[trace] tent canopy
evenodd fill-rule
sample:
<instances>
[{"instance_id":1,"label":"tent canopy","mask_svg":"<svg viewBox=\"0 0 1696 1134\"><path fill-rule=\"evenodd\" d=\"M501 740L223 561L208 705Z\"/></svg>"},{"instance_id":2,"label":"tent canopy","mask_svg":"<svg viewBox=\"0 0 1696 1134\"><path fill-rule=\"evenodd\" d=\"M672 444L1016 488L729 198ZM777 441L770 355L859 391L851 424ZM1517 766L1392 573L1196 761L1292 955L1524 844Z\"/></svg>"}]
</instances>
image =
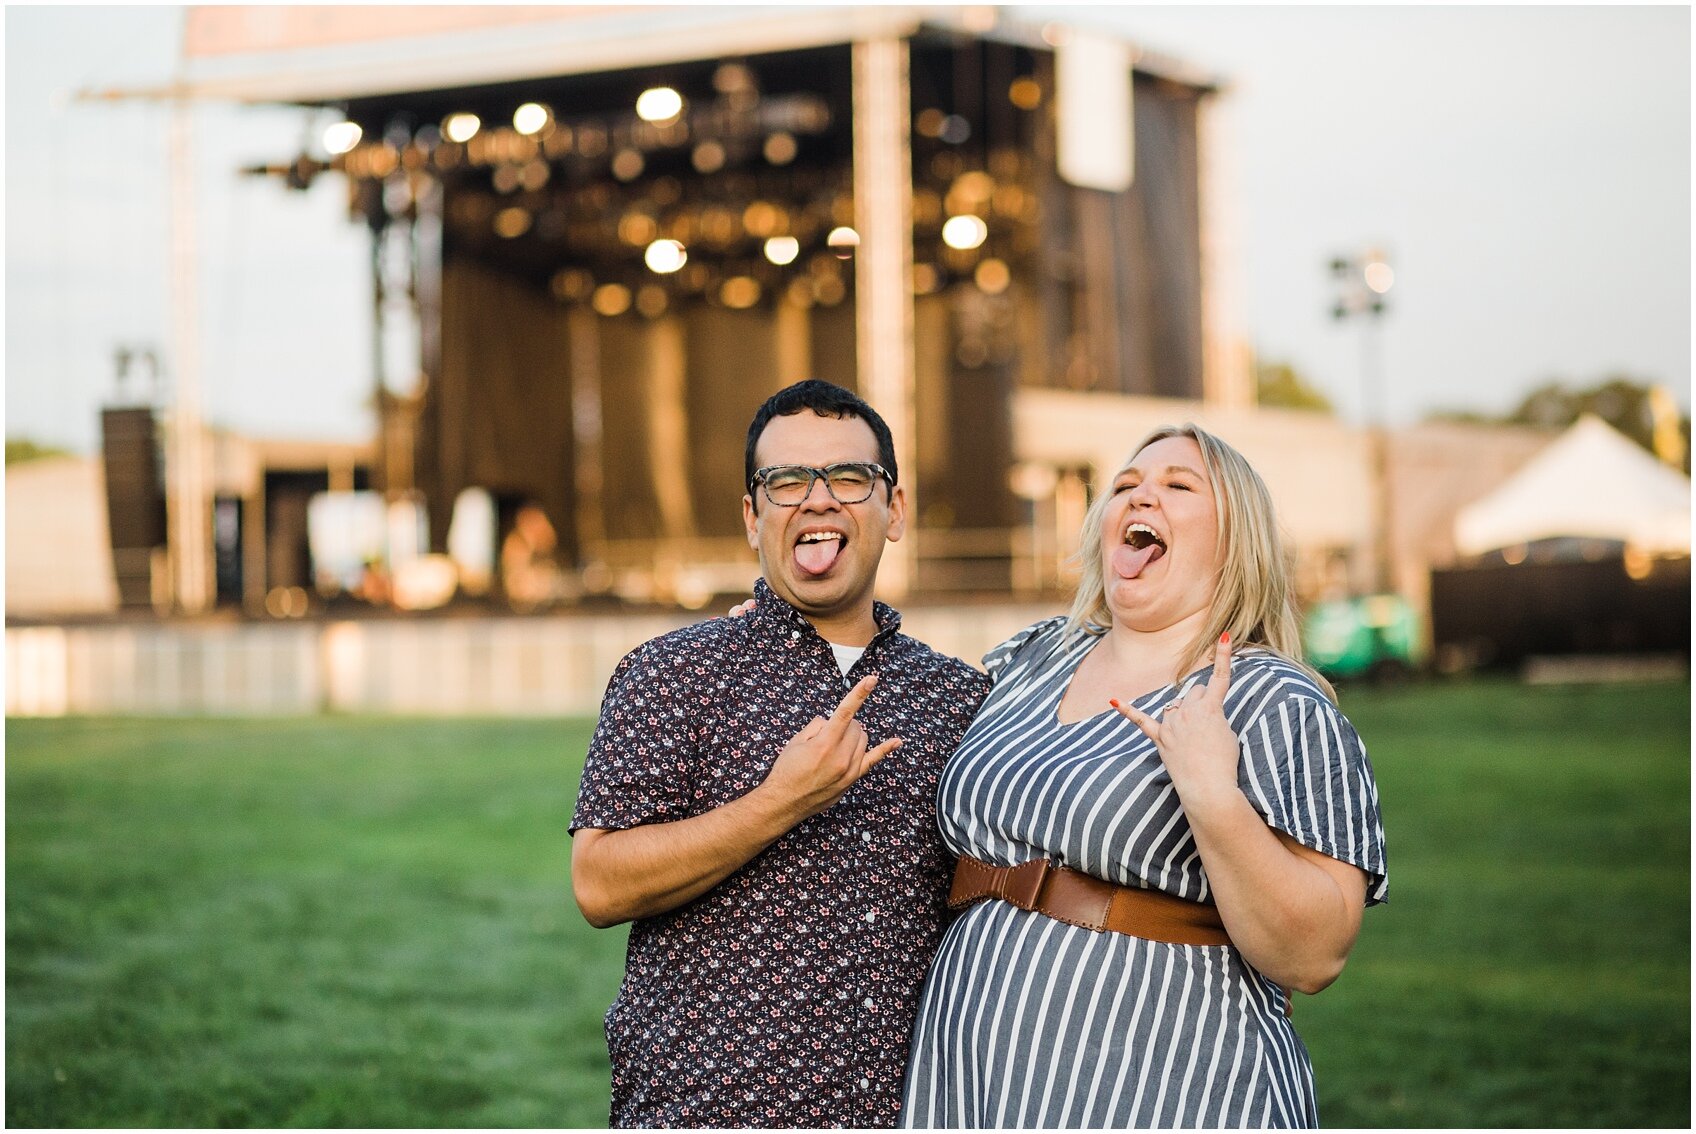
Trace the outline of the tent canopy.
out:
<instances>
[{"instance_id":1,"label":"tent canopy","mask_svg":"<svg viewBox=\"0 0 1696 1134\"><path fill-rule=\"evenodd\" d=\"M1689 554L1691 491L1689 477L1664 465L1598 417L1587 413L1497 490L1458 512L1455 523L1455 547L1466 556L1543 539L1569 537L1617 540L1649 554Z\"/></svg>"}]
</instances>

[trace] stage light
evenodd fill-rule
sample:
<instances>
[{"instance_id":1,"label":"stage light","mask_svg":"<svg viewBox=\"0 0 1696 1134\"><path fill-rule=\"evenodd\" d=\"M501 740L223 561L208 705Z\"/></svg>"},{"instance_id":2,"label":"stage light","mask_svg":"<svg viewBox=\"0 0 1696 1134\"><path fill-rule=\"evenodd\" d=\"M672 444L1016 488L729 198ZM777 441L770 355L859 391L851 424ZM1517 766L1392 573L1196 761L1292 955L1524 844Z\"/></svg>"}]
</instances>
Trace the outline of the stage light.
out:
<instances>
[{"instance_id":1,"label":"stage light","mask_svg":"<svg viewBox=\"0 0 1696 1134\"><path fill-rule=\"evenodd\" d=\"M1010 270L1004 261L996 258L986 258L978 264L974 274L974 280L977 286L987 294L998 295L1004 292L1010 284Z\"/></svg>"},{"instance_id":2,"label":"stage light","mask_svg":"<svg viewBox=\"0 0 1696 1134\"><path fill-rule=\"evenodd\" d=\"M752 71L745 65L740 63L723 63L715 70L712 82L715 90L722 94L755 91L756 85Z\"/></svg>"},{"instance_id":3,"label":"stage light","mask_svg":"<svg viewBox=\"0 0 1696 1134\"><path fill-rule=\"evenodd\" d=\"M970 170L959 175L950 188L948 196L974 207L988 201L996 188L995 180L984 170ZM971 208L964 208L957 211L966 212Z\"/></svg>"},{"instance_id":4,"label":"stage light","mask_svg":"<svg viewBox=\"0 0 1696 1134\"><path fill-rule=\"evenodd\" d=\"M663 286L649 284L638 289L635 299L635 305L640 314L650 319L654 319L665 313L669 304L669 298Z\"/></svg>"},{"instance_id":5,"label":"stage light","mask_svg":"<svg viewBox=\"0 0 1696 1134\"><path fill-rule=\"evenodd\" d=\"M512 121L515 129L522 135L534 135L544 130L551 118L551 111L542 104L532 102L521 105L515 110Z\"/></svg>"},{"instance_id":6,"label":"stage light","mask_svg":"<svg viewBox=\"0 0 1696 1134\"><path fill-rule=\"evenodd\" d=\"M949 115L944 121L938 138L948 145L961 145L971 137L971 127L967 119L959 115Z\"/></svg>"},{"instance_id":7,"label":"stage light","mask_svg":"<svg viewBox=\"0 0 1696 1134\"><path fill-rule=\"evenodd\" d=\"M798 144L794 136L786 132L777 132L767 138L763 146L763 154L769 163L775 165L785 165L793 161L798 153Z\"/></svg>"},{"instance_id":8,"label":"stage light","mask_svg":"<svg viewBox=\"0 0 1696 1134\"><path fill-rule=\"evenodd\" d=\"M574 132L568 127L555 123L553 129L547 132L542 141L542 152L549 158L557 159L572 154L575 142Z\"/></svg>"},{"instance_id":9,"label":"stage light","mask_svg":"<svg viewBox=\"0 0 1696 1134\"><path fill-rule=\"evenodd\" d=\"M523 188L533 192L545 187L551 176L551 171L548 163L538 158L530 161L523 166L519 174L519 180Z\"/></svg>"},{"instance_id":10,"label":"stage light","mask_svg":"<svg viewBox=\"0 0 1696 1134\"><path fill-rule=\"evenodd\" d=\"M332 155L348 154L358 144L362 136L362 131L359 125L350 121L341 121L326 128L322 136L322 140L325 150Z\"/></svg>"},{"instance_id":11,"label":"stage light","mask_svg":"<svg viewBox=\"0 0 1696 1134\"><path fill-rule=\"evenodd\" d=\"M591 303L594 310L602 316L613 317L624 314L631 305L631 291L623 285L609 283L599 287L594 291Z\"/></svg>"},{"instance_id":12,"label":"stage light","mask_svg":"<svg viewBox=\"0 0 1696 1134\"><path fill-rule=\"evenodd\" d=\"M577 150L580 155L587 158L596 158L605 152L609 145L606 131L601 127L591 123L579 127L577 133Z\"/></svg>"},{"instance_id":13,"label":"stage light","mask_svg":"<svg viewBox=\"0 0 1696 1134\"><path fill-rule=\"evenodd\" d=\"M679 241L668 239L660 239L649 244L644 255L644 260L650 270L660 274L667 274L675 272L682 268L687 260L687 250Z\"/></svg>"},{"instance_id":14,"label":"stage light","mask_svg":"<svg viewBox=\"0 0 1696 1134\"><path fill-rule=\"evenodd\" d=\"M757 280L748 276L735 276L724 281L720 288L719 295L720 301L727 307L738 310L750 308L759 302L761 294L761 288Z\"/></svg>"},{"instance_id":15,"label":"stage light","mask_svg":"<svg viewBox=\"0 0 1696 1134\"><path fill-rule=\"evenodd\" d=\"M827 237L827 244L838 259L846 260L852 257L860 242L859 234L851 227L841 226L832 230Z\"/></svg>"},{"instance_id":16,"label":"stage light","mask_svg":"<svg viewBox=\"0 0 1696 1134\"><path fill-rule=\"evenodd\" d=\"M797 258L799 251L799 241L793 236L777 236L766 240L764 244L764 255L773 265L784 266L790 264Z\"/></svg>"},{"instance_id":17,"label":"stage light","mask_svg":"<svg viewBox=\"0 0 1696 1134\"><path fill-rule=\"evenodd\" d=\"M475 114L465 113L455 113L444 120L442 129L445 136L452 142L464 144L477 135L481 127L481 121Z\"/></svg>"},{"instance_id":18,"label":"stage light","mask_svg":"<svg viewBox=\"0 0 1696 1134\"><path fill-rule=\"evenodd\" d=\"M436 147L432 155L431 163L439 171L448 171L457 167L464 158L464 146L445 141Z\"/></svg>"},{"instance_id":19,"label":"stage light","mask_svg":"<svg viewBox=\"0 0 1696 1134\"><path fill-rule=\"evenodd\" d=\"M675 120L681 114L684 104L681 95L674 89L667 87L659 87L646 90L637 98L636 111L639 117L648 122L662 124Z\"/></svg>"},{"instance_id":20,"label":"stage light","mask_svg":"<svg viewBox=\"0 0 1696 1134\"><path fill-rule=\"evenodd\" d=\"M694 148L691 157L692 164L697 171L703 174L712 174L722 169L726 161L726 151L720 143L712 140L702 142Z\"/></svg>"},{"instance_id":21,"label":"stage light","mask_svg":"<svg viewBox=\"0 0 1696 1134\"><path fill-rule=\"evenodd\" d=\"M1375 259L1365 265L1363 272L1365 283L1376 294L1383 295L1391 289L1394 281L1394 274L1389 264L1381 260Z\"/></svg>"},{"instance_id":22,"label":"stage light","mask_svg":"<svg viewBox=\"0 0 1696 1134\"><path fill-rule=\"evenodd\" d=\"M579 301L588 297L594 291L594 283L592 275L583 269L572 268L561 270L555 274L550 283L551 289L556 298L567 301Z\"/></svg>"},{"instance_id":23,"label":"stage light","mask_svg":"<svg viewBox=\"0 0 1696 1134\"><path fill-rule=\"evenodd\" d=\"M647 193L655 204L663 207L675 204L682 198L682 183L675 176L663 175L652 181L647 187Z\"/></svg>"},{"instance_id":24,"label":"stage light","mask_svg":"<svg viewBox=\"0 0 1696 1134\"><path fill-rule=\"evenodd\" d=\"M740 218L738 214L727 208L720 206L708 206L699 213L699 230L703 239L709 242L721 245L728 245L738 240L742 234Z\"/></svg>"},{"instance_id":25,"label":"stage light","mask_svg":"<svg viewBox=\"0 0 1696 1134\"><path fill-rule=\"evenodd\" d=\"M813 294L818 303L827 307L834 307L841 303L846 297L846 287L841 279L834 277L825 277L813 279Z\"/></svg>"},{"instance_id":26,"label":"stage light","mask_svg":"<svg viewBox=\"0 0 1696 1134\"><path fill-rule=\"evenodd\" d=\"M644 247L655 239L658 233L658 226L656 220L648 214L639 212L631 212L622 217L618 224L618 235L623 242L634 247Z\"/></svg>"},{"instance_id":27,"label":"stage light","mask_svg":"<svg viewBox=\"0 0 1696 1134\"><path fill-rule=\"evenodd\" d=\"M775 235L784 217L775 206L765 201L754 201L743 211L742 224L748 234L757 238L763 238Z\"/></svg>"},{"instance_id":28,"label":"stage light","mask_svg":"<svg viewBox=\"0 0 1696 1134\"><path fill-rule=\"evenodd\" d=\"M962 214L949 218L942 227L942 240L950 247L961 251L974 249L982 245L986 239L988 232L986 223L980 218L971 214Z\"/></svg>"},{"instance_id":29,"label":"stage light","mask_svg":"<svg viewBox=\"0 0 1696 1134\"><path fill-rule=\"evenodd\" d=\"M514 206L501 210L494 219L494 230L500 236L507 239L513 239L523 235L531 228L533 218L529 211L521 207Z\"/></svg>"}]
</instances>

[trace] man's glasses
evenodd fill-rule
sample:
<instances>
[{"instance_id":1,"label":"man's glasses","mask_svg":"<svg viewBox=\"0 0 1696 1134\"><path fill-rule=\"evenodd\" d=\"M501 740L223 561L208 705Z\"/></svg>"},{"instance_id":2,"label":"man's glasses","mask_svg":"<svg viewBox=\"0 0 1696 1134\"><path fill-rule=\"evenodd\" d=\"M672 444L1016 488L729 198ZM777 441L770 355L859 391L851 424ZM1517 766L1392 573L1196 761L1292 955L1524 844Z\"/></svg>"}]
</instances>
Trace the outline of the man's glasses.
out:
<instances>
[{"instance_id":1,"label":"man's glasses","mask_svg":"<svg viewBox=\"0 0 1696 1134\"><path fill-rule=\"evenodd\" d=\"M838 503L845 505L860 503L869 498L880 475L894 484L886 470L876 463L844 462L821 468L799 465L767 466L756 471L750 484L750 492L755 484L761 487L767 499L776 506L797 507L809 497L816 479L823 479L830 493Z\"/></svg>"}]
</instances>

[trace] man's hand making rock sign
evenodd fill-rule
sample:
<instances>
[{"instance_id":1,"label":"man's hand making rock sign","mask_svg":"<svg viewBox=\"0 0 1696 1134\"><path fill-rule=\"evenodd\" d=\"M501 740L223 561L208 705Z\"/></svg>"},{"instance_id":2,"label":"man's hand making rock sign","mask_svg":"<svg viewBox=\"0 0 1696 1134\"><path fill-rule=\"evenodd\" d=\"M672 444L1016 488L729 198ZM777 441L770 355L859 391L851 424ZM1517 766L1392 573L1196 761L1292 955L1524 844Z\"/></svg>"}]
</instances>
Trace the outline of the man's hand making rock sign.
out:
<instances>
[{"instance_id":1,"label":"man's hand making rock sign","mask_svg":"<svg viewBox=\"0 0 1696 1134\"><path fill-rule=\"evenodd\" d=\"M793 800L802 820L828 808L870 769L903 743L895 737L870 748L867 733L855 716L877 684L878 678L874 675L862 678L844 697L829 718L815 717L782 748L761 788Z\"/></svg>"},{"instance_id":2,"label":"man's hand making rock sign","mask_svg":"<svg viewBox=\"0 0 1696 1134\"><path fill-rule=\"evenodd\" d=\"M619 830L580 830L573 844L574 887L579 906L592 924L604 926L674 910L711 889L800 822L827 809L861 777L903 742L893 737L871 748L864 728L854 717L877 684L876 676L866 677L847 693L828 719L815 717L783 747L763 782L751 792L703 814Z\"/></svg>"}]
</instances>

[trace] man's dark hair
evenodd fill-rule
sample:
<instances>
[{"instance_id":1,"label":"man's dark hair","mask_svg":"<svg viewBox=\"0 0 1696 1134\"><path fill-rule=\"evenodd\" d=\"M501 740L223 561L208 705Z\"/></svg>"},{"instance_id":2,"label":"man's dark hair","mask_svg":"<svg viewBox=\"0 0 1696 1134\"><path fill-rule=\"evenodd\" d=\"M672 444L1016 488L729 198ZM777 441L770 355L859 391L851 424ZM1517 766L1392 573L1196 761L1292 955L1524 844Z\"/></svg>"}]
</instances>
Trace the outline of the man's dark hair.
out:
<instances>
[{"instance_id":1,"label":"man's dark hair","mask_svg":"<svg viewBox=\"0 0 1696 1134\"><path fill-rule=\"evenodd\" d=\"M856 417L865 421L871 429L877 442L878 462L890 475L885 494L891 494L898 477L898 473L892 435L886 423L871 406L849 390L821 380L809 379L791 385L771 396L756 412L748 429L745 451L745 484L751 487L756 466L755 452L758 440L772 418L810 411L821 416L840 418Z\"/></svg>"}]
</instances>

